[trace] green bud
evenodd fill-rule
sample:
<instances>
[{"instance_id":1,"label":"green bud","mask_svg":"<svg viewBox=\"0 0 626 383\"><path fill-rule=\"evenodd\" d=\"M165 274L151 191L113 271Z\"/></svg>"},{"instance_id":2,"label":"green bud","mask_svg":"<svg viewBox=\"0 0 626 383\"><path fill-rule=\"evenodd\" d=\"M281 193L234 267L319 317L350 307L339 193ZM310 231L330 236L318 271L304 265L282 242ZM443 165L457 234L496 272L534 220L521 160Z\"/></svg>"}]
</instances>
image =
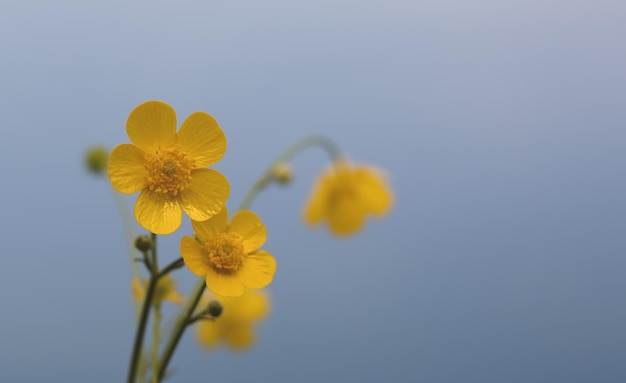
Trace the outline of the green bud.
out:
<instances>
[{"instance_id":1,"label":"green bud","mask_svg":"<svg viewBox=\"0 0 626 383\"><path fill-rule=\"evenodd\" d=\"M152 239L147 235L141 235L136 238L135 242L135 246L139 251L144 252L150 251L152 249L153 245Z\"/></svg>"},{"instance_id":2,"label":"green bud","mask_svg":"<svg viewBox=\"0 0 626 383\"><path fill-rule=\"evenodd\" d=\"M209 302L207 310L210 315L215 318L219 317L223 311L223 307L219 301L214 300Z\"/></svg>"},{"instance_id":3,"label":"green bud","mask_svg":"<svg viewBox=\"0 0 626 383\"><path fill-rule=\"evenodd\" d=\"M292 182L293 178L293 172L292 168L289 163L285 162L280 162L273 167L272 172L272 176L275 181L281 185L285 186Z\"/></svg>"},{"instance_id":4,"label":"green bud","mask_svg":"<svg viewBox=\"0 0 626 383\"><path fill-rule=\"evenodd\" d=\"M86 152L85 161L88 171L96 175L100 175L105 174L107 169L109 152L105 148L101 147L93 147Z\"/></svg>"}]
</instances>

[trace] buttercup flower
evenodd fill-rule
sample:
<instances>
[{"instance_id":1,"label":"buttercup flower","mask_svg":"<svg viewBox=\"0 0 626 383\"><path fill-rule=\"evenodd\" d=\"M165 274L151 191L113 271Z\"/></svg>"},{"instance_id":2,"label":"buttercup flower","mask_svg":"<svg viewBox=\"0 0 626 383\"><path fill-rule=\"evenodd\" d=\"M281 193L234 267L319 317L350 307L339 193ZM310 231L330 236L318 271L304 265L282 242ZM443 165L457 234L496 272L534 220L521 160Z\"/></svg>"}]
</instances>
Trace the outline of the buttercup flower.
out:
<instances>
[{"instance_id":1,"label":"buttercup flower","mask_svg":"<svg viewBox=\"0 0 626 383\"><path fill-rule=\"evenodd\" d=\"M332 233L341 236L346 236L354 233L361 229L368 215L380 216L384 215L390 210L393 203L393 197L390 189L380 171L372 167L361 165L353 165L343 159L338 161L330 168L320 175L304 208L304 221L310 225L316 225L323 221L327 222Z\"/></svg>"},{"instance_id":2,"label":"buttercup flower","mask_svg":"<svg viewBox=\"0 0 626 383\"><path fill-rule=\"evenodd\" d=\"M176 291L176 283L170 275L166 275L158 280L155 290L153 298L155 302L169 301L175 304L180 304L184 297ZM135 299L142 301L145 299L146 292L148 284L148 281L143 279L141 280L134 278L132 281L132 291Z\"/></svg>"},{"instance_id":3,"label":"buttercup flower","mask_svg":"<svg viewBox=\"0 0 626 383\"><path fill-rule=\"evenodd\" d=\"M218 299L221 303L224 309L222 314L214 321L200 321L196 330L198 340L201 345L209 349L217 347L221 343L225 343L233 349L238 351L242 351L252 346L255 340L254 326L255 322L264 319L267 315L269 303L269 299L265 293L252 291L248 291L238 298L216 297L207 297L210 299Z\"/></svg>"},{"instance_id":4,"label":"buttercup flower","mask_svg":"<svg viewBox=\"0 0 626 383\"><path fill-rule=\"evenodd\" d=\"M181 239L180 251L185 263L191 272L199 276L206 276L206 286L217 295L234 297L241 296L246 288L253 289L260 289L271 283L276 267L275 259L268 251L258 250L266 241L266 228L256 214L247 210L243 210L236 213L228 225L228 211L225 206L222 211L210 219L202 222L192 221L192 225L195 232L196 238L186 236Z\"/></svg>"},{"instance_id":5,"label":"buttercup flower","mask_svg":"<svg viewBox=\"0 0 626 383\"><path fill-rule=\"evenodd\" d=\"M131 194L141 191L135 205L135 218L141 226L155 234L168 234L177 230L181 223L183 210L192 220L203 221L209 219L220 211L228 198L230 191L228 181L220 172L205 167L220 161L226 150L226 138L215 119L207 113L201 112L191 113L176 133L176 117L174 109L166 103L158 101L148 101L138 106L130 113L126 126L127 133L132 143L119 145L112 151L109 162L108 175L114 188L121 193Z\"/></svg>"}]
</instances>

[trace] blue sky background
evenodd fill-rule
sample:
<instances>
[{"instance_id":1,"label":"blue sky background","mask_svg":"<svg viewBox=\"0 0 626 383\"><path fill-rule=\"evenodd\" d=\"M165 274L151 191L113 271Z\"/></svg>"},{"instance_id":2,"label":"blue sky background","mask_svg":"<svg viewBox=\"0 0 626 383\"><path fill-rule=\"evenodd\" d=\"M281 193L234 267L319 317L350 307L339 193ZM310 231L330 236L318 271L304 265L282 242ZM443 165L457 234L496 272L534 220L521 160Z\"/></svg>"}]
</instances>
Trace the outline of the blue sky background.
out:
<instances>
[{"instance_id":1,"label":"blue sky background","mask_svg":"<svg viewBox=\"0 0 626 383\"><path fill-rule=\"evenodd\" d=\"M307 230L299 216L315 174L328 164L322 151L310 150L295 159L296 181L289 189L269 188L253 205L270 231L266 248L276 256L279 268L270 290L274 301L271 317L259 326L257 346L249 354L204 353L188 333L175 356L173 381L259 382L626 382L626 202L626 108L625 2L621 1L306 1L228 2L55 2L3 1L0 5L0 99L2 198L0 293L0 381L116 382L124 380L134 331L127 256L120 219L107 181L86 175L81 160L88 145L114 146L128 141L124 127L129 111L149 98L166 101L176 109L180 123L193 110L214 114L228 137L228 153L216 167L230 179L232 193L228 206L235 208L257 175L284 147L313 132L331 136L354 160L374 164L389 171L397 205L385 220L371 221L363 232L348 240L336 240L324 230ZM187 221L180 231L159 241L164 262L175 259L180 236L191 233ZM196 279L184 268L175 274L186 292Z\"/></svg>"}]
</instances>

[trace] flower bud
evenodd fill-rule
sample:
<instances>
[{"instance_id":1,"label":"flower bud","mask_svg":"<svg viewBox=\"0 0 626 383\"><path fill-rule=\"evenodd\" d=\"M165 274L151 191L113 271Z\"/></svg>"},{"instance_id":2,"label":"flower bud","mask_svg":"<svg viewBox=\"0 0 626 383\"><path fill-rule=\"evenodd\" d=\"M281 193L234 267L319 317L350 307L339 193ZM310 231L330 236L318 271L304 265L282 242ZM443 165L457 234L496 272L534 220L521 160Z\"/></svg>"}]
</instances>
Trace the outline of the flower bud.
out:
<instances>
[{"instance_id":1,"label":"flower bud","mask_svg":"<svg viewBox=\"0 0 626 383\"><path fill-rule=\"evenodd\" d=\"M151 250L153 246L153 244L152 239L147 235L141 235L136 238L135 243L135 248L142 252L146 252Z\"/></svg>"},{"instance_id":2,"label":"flower bud","mask_svg":"<svg viewBox=\"0 0 626 383\"><path fill-rule=\"evenodd\" d=\"M214 300L209 302L207 310L210 315L215 318L219 317L222 313L223 311L223 307L219 301Z\"/></svg>"},{"instance_id":3,"label":"flower bud","mask_svg":"<svg viewBox=\"0 0 626 383\"><path fill-rule=\"evenodd\" d=\"M272 176L275 181L281 185L288 185L293 179L293 171L291 167L288 163L284 162L280 162L274 166L272 172Z\"/></svg>"},{"instance_id":4,"label":"flower bud","mask_svg":"<svg viewBox=\"0 0 626 383\"><path fill-rule=\"evenodd\" d=\"M88 150L85 157L85 161L88 171L96 175L101 175L106 173L108 163L108 159L109 153L105 148L101 147L93 147Z\"/></svg>"}]
</instances>

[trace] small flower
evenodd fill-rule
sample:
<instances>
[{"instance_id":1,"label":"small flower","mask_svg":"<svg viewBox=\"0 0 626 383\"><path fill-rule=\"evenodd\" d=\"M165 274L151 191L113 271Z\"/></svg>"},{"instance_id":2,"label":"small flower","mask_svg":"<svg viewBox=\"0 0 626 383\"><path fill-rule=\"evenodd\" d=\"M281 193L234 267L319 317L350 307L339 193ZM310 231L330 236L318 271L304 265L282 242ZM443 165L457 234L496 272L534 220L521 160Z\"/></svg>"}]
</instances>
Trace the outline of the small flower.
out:
<instances>
[{"instance_id":1,"label":"small flower","mask_svg":"<svg viewBox=\"0 0 626 383\"><path fill-rule=\"evenodd\" d=\"M232 350L243 351L252 346L255 340L254 323L265 318L269 308L269 298L262 292L247 291L245 294L237 298L215 297L207 297L210 299L217 299L221 302L224 309L222 314L215 321L200 321L197 327L197 338L200 344L208 349L215 348L221 343L226 343Z\"/></svg>"},{"instance_id":2,"label":"small flower","mask_svg":"<svg viewBox=\"0 0 626 383\"><path fill-rule=\"evenodd\" d=\"M389 212L393 203L392 193L380 171L372 167L361 165L353 165L342 159L336 162L334 166L322 173L315 185L304 210L304 219L307 224L312 225L318 224L323 221L327 222L332 233L339 236L346 236L354 233L361 229L368 215L381 216Z\"/></svg>"},{"instance_id":3,"label":"small flower","mask_svg":"<svg viewBox=\"0 0 626 383\"><path fill-rule=\"evenodd\" d=\"M247 210L243 210L236 213L228 225L228 211L225 206L222 211L209 220L201 222L191 221L196 238L186 236L181 239L180 251L185 263L191 272L199 276L206 276L206 286L217 295L234 297L241 296L246 288L253 289L260 289L271 283L276 267L275 259L268 251L258 250L266 240L266 228L256 214Z\"/></svg>"},{"instance_id":4,"label":"small flower","mask_svg":"<svg viewBox=\"0 0 626 383\"><path fill-rule=\"evenodd\" d=\"M175 304L180 304L184 297L176 291L176 283L170 275L165 275L159 279L156 286L153 298L155 302L169 301ZM132 280L132 289L134 297L138 300L144 301L148 284L148 280L142 279L140 280L136 278Z\"/></svg>"},{"instance_id":5,"label":"small flower","mask_svg":"<svg viewBox=\"0 0 626 383\"><path fill-rule=\"evenodd\" d=\"M141 226L155 234L168 234L177 230L181 223L183 210L193 220L204 221L218 213L228 199L230 191L228 181L220 172L205 167L220 161L226 150L226 138L215 119L207 113L201 112L191 113L176 133L176 117L174 109L166 103L158 101L148 101L138 106L130 113L126 126L127 133L132 143L119 145L112 151L109 163L108 174L114 188L121 193L130 194L141 191L135 205L135 218Z\"/></svg>"}]
</instances>

